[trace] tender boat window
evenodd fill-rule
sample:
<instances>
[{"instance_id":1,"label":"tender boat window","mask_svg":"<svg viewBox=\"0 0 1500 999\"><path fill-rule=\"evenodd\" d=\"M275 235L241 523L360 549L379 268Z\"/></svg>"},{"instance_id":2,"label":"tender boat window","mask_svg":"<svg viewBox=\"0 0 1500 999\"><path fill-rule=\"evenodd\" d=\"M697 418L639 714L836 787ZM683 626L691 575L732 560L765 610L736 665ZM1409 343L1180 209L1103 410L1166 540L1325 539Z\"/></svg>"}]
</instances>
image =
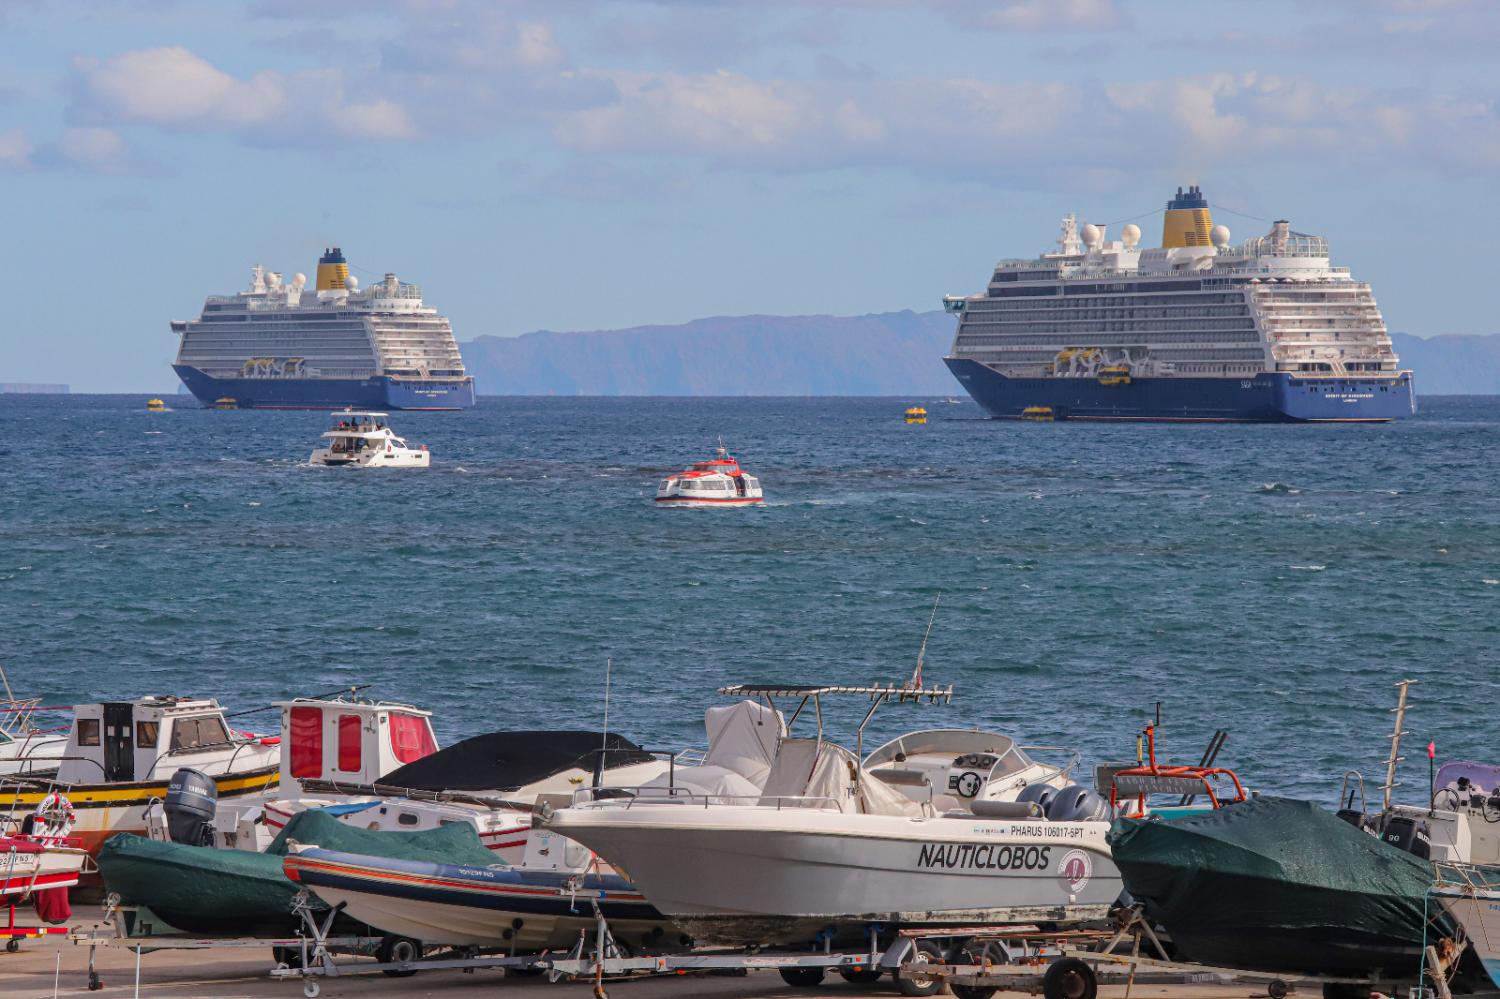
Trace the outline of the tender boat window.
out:
<instances>
[{"instance_id":1,"label":"tender boat window","mask_svg":"<svg viewBox=\"0 0 1500 999\"><path fill-rule=\"evenodd\" d=\"M141 721L136 724L136 746L143 748L156 748L159 735L159 722L153 721Z\"/></svg>"},{"instance_id":2,"label":"tender boat window","mask_svg":"<svg viewBox=\"0 0 1500 999\"><path fill-rule=\"evenodd\" d=\"M78 742L79 746L100 746L100 719L79 719L77 724Z\"/></svg>"},{"instance_id":3,"label":"tender boat window","mask_svg":"<svg viewBox=\"0 0 1500 999\"><path fill-rule=\"evenodd\" d=\"M171 750L181 750L222 745L228 742L228 734L222 719L216 716L207 716L198 718L176 719L172 727Z\"/></svg>"}]
</instances>

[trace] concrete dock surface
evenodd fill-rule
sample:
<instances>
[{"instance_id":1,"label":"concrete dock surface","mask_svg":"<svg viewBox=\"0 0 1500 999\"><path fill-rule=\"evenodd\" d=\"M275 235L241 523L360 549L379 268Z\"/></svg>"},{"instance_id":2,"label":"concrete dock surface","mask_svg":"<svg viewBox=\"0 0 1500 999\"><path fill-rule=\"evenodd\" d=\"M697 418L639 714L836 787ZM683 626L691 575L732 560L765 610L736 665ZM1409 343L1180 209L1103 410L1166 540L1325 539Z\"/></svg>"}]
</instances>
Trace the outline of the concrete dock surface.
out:
<instances>
[{"instance_id":1,"label":"concrete dock surface","mask_svg":"<svg viewBox=\"0 0 1500 999\"><path fill-rule=\"evenodd\" d=\"M0 999L41 999L55 995L112 999L137 996L168 999L275 997L279 999L297 999L304 993L300 979L273 979L267 974L273 963L269 949L228 947L195 950L165 950L142 954L139 963L139 992L136 985L137 958L132 947L98 947L95 960L102 988L92 992L88 989L89 946L58 937L23 940L17 953L0 951ZM556 999L591 997L592 984L581 982L550 984L544 978L508 976L503 971L482 969L469 973L456 970L425 971L411 977L395 978L376 973L319 979L322 999L345 997L497 996L503 999L547 996ZM605 983L609 996L619 999L689 999L700 996L722 999L760 999L826 996L830 999L889 999L900 994L888 977L875 984L852 985L831 973L821 986L809 989L788 987L775 971L759 971L740 976L696 975L628 979ZM1242 999L1265 995L1264 986L1243 984L1137 985L1130 992L1131 999ZM79 907L69 925L83 932L95 927L100 919L98 908ZM1100 999L1124 999L1125 986L1101 986ZM1310 999L1317 993L1302 992Z\"/></svg>"}]
</instances>

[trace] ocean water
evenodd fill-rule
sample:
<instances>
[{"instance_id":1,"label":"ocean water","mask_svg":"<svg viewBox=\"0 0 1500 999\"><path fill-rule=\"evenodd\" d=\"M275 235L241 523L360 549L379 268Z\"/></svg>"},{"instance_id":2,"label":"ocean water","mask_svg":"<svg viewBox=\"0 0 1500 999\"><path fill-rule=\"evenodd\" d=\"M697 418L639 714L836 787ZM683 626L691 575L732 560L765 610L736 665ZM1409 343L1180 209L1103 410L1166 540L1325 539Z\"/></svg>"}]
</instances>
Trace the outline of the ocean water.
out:
<instances>
[{"instance_id":1,"label":"ocean water","mask_svg":"<svg viewBox=\"0 0 1500 999\"><path fill-rule=\"evenodd\" d=\"M1025 742L1076 747L1088 762L1134 757L1136 734L1163 702L1163 756L1194 763L1215 727L1231 732L1222 759L1255 788L1332 800L1349 768L1379 784L1397 679L1415 678L1403 795L1417 801L1427 782L1424 745L1435 740L1439 758L1500 759L1488 717L1500 697L1500 398L1423 398L1420 418L1386 426L1124 426L984 421L973 404L899 399L488 399L466 414L394 414L395 429L434 452L429 472L372 472L307 466L325 413L144 411L144 396L0 397L0 660L17 690L55 704L156 693L213 695L236 710L363 683L369 695L429 707L443 742L491 729L599 727L603 720L606 662L612 661L609 725L653 749L703 744L702 709L724 701L715 688L733 682L864 683L908 678L936 597L942 595L927 650L926 680L955 685L951 706L882 708L865 734L865 749L913 727L994 726ZM764 509L656 510L650 501L660 474L707 456L720 435L768 490ZM864 703L831 704L828 733L850 743ZM925 401L933 422L906 427L899 414L912 401ZM275 726L270 712L241 719L249 728Z\"/></svg>"}]
</instances>

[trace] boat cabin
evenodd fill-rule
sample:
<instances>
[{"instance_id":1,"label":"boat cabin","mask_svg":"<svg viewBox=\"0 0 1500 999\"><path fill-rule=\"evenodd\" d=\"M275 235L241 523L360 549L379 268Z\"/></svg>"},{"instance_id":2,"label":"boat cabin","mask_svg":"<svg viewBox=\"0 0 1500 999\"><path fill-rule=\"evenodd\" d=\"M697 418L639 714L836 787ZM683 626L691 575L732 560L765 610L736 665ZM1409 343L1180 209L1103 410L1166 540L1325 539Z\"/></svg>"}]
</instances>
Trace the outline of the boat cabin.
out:
<instances>
[{"instance_id":1,"label":"boat cabin","mask_svg":"<svg viewBox=\"0 0 1500 999\"><path fill-rule=\"evenodd\" d=\"M315 780L372 786L385 774L437 752L437 744L430 721L430 713L407 704L335 700L298 699L288 702L277 702L282 714L281 728L284 751L281 758L281 781L285 788L295 787L294 781Z\"/></svg>"},{"instance_id":2,"label":"boat cabin","mask_svg":"<svg viewBox=\"0 0 1500 999\"><path fill-rule=\"evenodd\" d=\"M223 709L215 699L194 699L169 696L152 696L130 701L75 705L74 720L59 766L58 781L64 784L87 784L166 780L178 767L187 766L218 772L217 763L252 766L262 757L274 757L277 740L237 734L228 726Z\"/></svg>"}]
</instances>

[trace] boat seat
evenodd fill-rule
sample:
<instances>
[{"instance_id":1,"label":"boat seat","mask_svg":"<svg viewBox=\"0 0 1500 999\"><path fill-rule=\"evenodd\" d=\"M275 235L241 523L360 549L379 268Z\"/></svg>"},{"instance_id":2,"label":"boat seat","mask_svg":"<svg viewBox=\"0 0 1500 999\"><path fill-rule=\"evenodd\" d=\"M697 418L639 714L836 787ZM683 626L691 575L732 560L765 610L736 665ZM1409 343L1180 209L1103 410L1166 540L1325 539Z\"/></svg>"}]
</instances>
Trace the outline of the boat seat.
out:
<instances>
[{"instance_id":1,"label":"boat seat","mask_svg":"<svg viewBox=\"0 0 1500 999\"><path fill-rule=\"evenodd\" d=\"M786 738L781 741L762 789L759 805L786 807L794 803L782 799L806 796L808 786L818 762L820 742L815 739Z\"/></svg>"},{"instance_id":2,"label":"boat seat","mask_svg":"<svg viewBox=\"0 0 1500 999\"><path fill-rule=\"evenodd\" d=\"M925 772L915 770L880 767L866 772L888 784L899 786L908 786L919 787L930 786L930 782Z\"/></svg>"}]
</instances>

